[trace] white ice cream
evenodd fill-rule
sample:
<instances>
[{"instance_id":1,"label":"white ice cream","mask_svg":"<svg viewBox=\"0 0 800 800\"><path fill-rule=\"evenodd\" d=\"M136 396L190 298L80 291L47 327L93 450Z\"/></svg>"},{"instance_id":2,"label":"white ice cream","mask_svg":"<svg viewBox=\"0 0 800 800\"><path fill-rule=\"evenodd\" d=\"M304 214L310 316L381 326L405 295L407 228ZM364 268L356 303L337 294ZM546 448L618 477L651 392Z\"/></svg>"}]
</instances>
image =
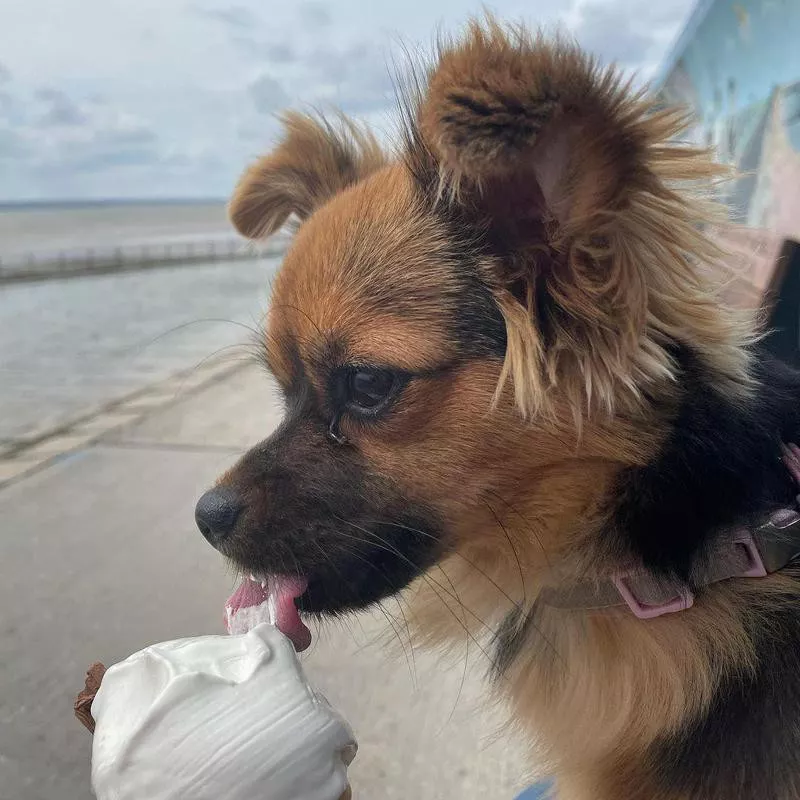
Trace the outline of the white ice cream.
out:
<instances>
[{"instance_id":1,"label":"white ice cream","mask_svg":"<svg viewBox=\"0 0 800 800\"><path fill-rule=\"evenodd\" d=\"M348 785L346 767L355 755L356 745L351 728L307 682L290 641L273 626L262 623L244 635L206 636L163 643L146 648L107 670L91 709L96 722L92 758L92 784L98 800L338 800Z\"/></svg>"}]
</instances>

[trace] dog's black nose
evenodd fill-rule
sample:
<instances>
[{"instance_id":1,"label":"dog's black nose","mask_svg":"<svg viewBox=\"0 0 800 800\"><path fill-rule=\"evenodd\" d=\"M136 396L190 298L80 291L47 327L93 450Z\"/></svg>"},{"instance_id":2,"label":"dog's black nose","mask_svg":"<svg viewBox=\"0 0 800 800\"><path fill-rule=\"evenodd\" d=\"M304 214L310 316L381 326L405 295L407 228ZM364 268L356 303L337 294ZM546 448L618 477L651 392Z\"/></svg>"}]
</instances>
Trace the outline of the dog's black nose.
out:
<instances>
[{"instance_id":1,"label":"dog's black nose","mask_svg":"<svg viewBox=\"0 0 800 800\"><path fill-rule=\"evenodd\" d=\"M221 487L215 487L203 494L197 503L195 511L195 519L201 533L215 547L219 546L229 535L232 531L242 507L241 502L235 492L227 488Z\"/></svg>"}]
</instances>

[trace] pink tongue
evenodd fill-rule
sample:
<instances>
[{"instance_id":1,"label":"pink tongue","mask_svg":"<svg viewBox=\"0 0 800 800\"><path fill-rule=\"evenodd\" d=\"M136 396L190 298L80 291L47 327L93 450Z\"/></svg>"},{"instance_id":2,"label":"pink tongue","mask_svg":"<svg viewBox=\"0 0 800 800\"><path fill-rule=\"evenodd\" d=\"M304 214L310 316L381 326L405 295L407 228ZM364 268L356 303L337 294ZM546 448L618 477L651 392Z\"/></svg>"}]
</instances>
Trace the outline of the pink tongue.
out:
<instances>
[{"instance_id":1,"label":"pink tongue","mask_svg":"<svg viewBox=\"0 0 800 800\"><path fill-rule=\"evenodd\" d=\"M306 590L308 581L302 578L279 576L272 576L265 589L259 582L246 578L226 602L227 622L229 632L250 628L261 622L269 622L269 599L273 598L276 627L291 640L298 652L307 649L311 642L311 632L302 621L294 602Z\"/></svg>"}]
</instances>

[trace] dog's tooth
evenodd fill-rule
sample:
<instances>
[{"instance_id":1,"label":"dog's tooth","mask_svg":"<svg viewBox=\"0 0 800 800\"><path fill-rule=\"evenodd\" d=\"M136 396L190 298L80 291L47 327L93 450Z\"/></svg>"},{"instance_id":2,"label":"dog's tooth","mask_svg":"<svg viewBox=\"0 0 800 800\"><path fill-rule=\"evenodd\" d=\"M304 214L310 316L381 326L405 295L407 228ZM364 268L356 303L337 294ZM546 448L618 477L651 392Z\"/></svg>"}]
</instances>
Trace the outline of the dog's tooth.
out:
<instances>
[{"instance_id":1,"label":"dog's tooth","mask_svg":"<svg viewBox=\"0 0 800 800\"><path fill-rule=\"evenodd\" d=\"M251 581L256 582L257 582L257 580L254 574L255 573L250 573L249 577Z\"/></svg>"},{"instance_id":2,"label":"dog's tooth","mask_svg":"<svg viewBox=\"0 0 800 800\"><path fill-rule=\"evenodd\" d=\"M267 585L267 581L266 580L262 580L261 583L261 588L265 590Z\"/></svg>"}]
</instances>

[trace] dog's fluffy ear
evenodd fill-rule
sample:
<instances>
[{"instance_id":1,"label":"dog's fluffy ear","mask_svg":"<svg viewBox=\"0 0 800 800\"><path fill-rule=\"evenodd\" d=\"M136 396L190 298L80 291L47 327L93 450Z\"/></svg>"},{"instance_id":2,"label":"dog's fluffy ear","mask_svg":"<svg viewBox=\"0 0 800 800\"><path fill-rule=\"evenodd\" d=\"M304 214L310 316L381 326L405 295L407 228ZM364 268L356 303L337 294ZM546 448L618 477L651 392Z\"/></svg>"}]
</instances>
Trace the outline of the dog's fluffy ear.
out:
<instances>
[{"instance_id":1,"label":"dog's fluffy ear","mask_svg":"<svg viewBox=\"0 0 800 800\"><path fill-rule=\"evenodd\" d=\"M491 19L485 24L473 23L463 41L445 46L411 114L408 163L427 191L479 225L494 258L495 295L506 320L508 344L504 377L512 377L517 401L525 413L541 412L553 387L568 396L577 415L596 404L611 411L625 395L637 402L647 384L670 378L673 367L666 343L676 332L719 354L729 372L741 372L736 339L696 277L695 259L713 261L719 254L698 229L709 210L675 189L680 184L710 183L722 173L702 152L668 143L685 123L682 114L657 108L610 69L602 68L569 41L528 34L524 29L504 29ZM706 321L699 320L698 307L703 306Z\"/></svg>"},{"instance_id":2,"label":"dog's fluffy ear","mask_svg":"<svg viewBox=\"0 0 800 800\"><path fill-rule=\"evenodd\" d=\"M288 112L283 116L284 138L275 150L260 159L247 169L239 182L229 206L229 215L236 229L245 236L254 239L268 236L277 231L293 214L302 221L334 195L384 165L385 156L373 135L342 114L335 125L323 117L314 117L295 112Z\"/></svg>"},{"instance_id":3,"label":"dog's fluffy ear","mask_svg":"<svg viewBox=\"0 0 800 800\"><path fill-rule=\"evenodd\" d=\"M485 28L474 22L466 41L444 51L432 75L418 117L422 134L455 190L477 187L483 190L488 211L494 212L491 202L504 202L503 214L515 213L509 195L524 193L523 202L536 204L532 212L549 217L558 224L561 235L578 235L596 213L620 204L647 172L643 171L647 132L637 125L639 96L630 93L612 70L600 70L590 57L565 40L548 41L520 30L505 31L491 19ZM523 206L516 213L531 217L531 209Z\"/></svg>"}]
</instances>

